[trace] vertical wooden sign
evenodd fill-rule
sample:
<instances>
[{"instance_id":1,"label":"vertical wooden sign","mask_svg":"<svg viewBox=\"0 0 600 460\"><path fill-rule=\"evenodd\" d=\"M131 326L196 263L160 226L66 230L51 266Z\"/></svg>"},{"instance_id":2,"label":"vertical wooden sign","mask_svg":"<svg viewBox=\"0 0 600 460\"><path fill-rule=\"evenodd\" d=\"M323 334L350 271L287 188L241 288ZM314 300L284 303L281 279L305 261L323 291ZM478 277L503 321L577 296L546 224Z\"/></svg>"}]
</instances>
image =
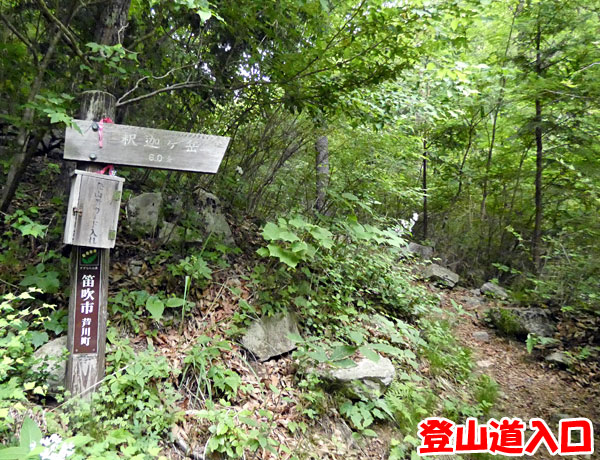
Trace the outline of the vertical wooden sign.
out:
<instances>
[{"instance_id":1,"label":"vertical wooden sign","mask_svg":"<svg viewBox=\"0 0 600 460\"><path fill-rule=\"evenodd\" d=\"M84 353L97 353L98 349L99 304L101 289L101 281L100 271L102 252L95 248L80 247L78 253L76 280L77 290L75 294L76 300L75 318L74 325L74 342L73 353L79 354Z\"/></svg>"}]
</instances>

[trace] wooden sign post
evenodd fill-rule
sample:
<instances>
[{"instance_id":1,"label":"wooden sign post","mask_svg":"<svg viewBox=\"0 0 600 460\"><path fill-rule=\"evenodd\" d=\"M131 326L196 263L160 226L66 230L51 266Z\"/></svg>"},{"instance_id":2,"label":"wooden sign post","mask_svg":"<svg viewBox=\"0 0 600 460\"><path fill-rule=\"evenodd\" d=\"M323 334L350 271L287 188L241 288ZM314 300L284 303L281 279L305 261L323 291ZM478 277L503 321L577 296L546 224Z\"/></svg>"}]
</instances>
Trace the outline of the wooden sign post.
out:
<instances>
[{"instance_id":1,"label":"wooden sign post","mask_svg":"<svg viewBox=\"0 0 600 460\"><path fill-rule=\"evenodd\" d=\"M87 399L104 376L106 336L108 283L110 248L114 247L121 192L124 179L102 174L108 165L120 165L210 173L216 173L229 143L229 138L202 134L187 133L115 124L101 121L106 118L114 118L115 97L107 93L92 90L84 95L80 120L74 120L79 129L66 128L64 159L77 161L69 202L64 241L74 246L71 257L71 288L69 305L68 348L69 353L65 386L71 393Z\"/></svg>"}]
</instances>

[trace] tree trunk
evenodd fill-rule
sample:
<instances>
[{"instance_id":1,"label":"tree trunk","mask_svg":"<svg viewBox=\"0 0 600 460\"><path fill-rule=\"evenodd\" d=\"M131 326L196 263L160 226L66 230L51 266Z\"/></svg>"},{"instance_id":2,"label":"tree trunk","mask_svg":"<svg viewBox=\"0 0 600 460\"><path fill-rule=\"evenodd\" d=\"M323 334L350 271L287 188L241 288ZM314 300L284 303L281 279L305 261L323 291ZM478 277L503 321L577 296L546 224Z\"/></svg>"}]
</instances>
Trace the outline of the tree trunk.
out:
<instances>
[{"instance_id":1,"label":"tree trunk","mask_svg":"<svg viewBox=\"0 0 600 460\"><path fill-rule=\"evenodd\" d=\"M541 266L541 247L542 225L543 216L542 189L543 156L542 129L542 105L538 96L535 101L535 116L534 121L535 131L536 153L535 195L535 220L531 251L535 271L539 273ZM540 53L541 39L541 25L539 20L537 24L536 45L536 59L535 70L537 75L540 76L542 72L541 51Z\"/></svg>"},{"instance_id":2,"label":"tree trunk","mask_svg":"<svg viewBox=\"0 0 600 460\"><path fill-rule=\"evenodd\" d=\"M317 212L322 212L325 205L326 195L329 182L330 169L329 168L329 159L328 138L326 134L318 138L315 143L316 155L316 191L317 195L316 199L315 208Z\"/></svg>"},{"instance_id":3,"label":"tree trunk","mask_svg":"<svg viewBox=\"0 0 600 460\"><path fill-rule=\"evenodd\" d=\"M98 27L95 32L95 41L100 44L107 45L114 45L122 42L127 21L131 0L113 0L103 4L103 6Z\"/></svg>"},{"instance_id":4,"label":"tree trunk","mask_svg":"<svg viewBox=\"0 0 600 460\"><path fill-rule=\"evenodd\" d=\"M428 158L427 143L425 139L423 139L423 171L422 182L423 204L423 240L426 240L428 237L428 212L427 189L427 172Z\"/></svg>"},{"instance_id":5,"label":"tree trunk","mask_svg":"<svg viewBox=\"0 0 600 460\"><path fill-rule=\"evenodd\" d=\"M485 216L485 205L488 193L488 187L489 173L491 168L493 151L495 142L497 126L497 121L499 109L501 102L499 100L498 108L494 111L492 125L492 133L487 156L485 172L483 186L481 207L480 210L480 217L482 220Z\"/></svg>"}]
</instances>

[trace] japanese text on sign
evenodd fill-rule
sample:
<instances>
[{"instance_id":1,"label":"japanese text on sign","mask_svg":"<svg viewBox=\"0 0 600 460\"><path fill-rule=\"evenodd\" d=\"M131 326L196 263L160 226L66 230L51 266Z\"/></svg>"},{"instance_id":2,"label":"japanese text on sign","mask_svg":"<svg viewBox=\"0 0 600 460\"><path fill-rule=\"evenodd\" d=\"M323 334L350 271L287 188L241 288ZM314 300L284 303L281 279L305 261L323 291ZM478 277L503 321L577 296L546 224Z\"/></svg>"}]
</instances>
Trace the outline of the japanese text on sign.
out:
<instances>
[{"instance_id":1,"label":"japanese text on sign","mask_svg":"<svg viewBox=\"0 0 600 460\"><path fill-rule=\"evenodd\" d=\"M423 420L418 426L418 435L421 440L421 444L417 450L419 456L477 453L490 453L496 455L513 456L534 455L543 444L551 455L579 455L592 454L594 450L593 426L590 420L586 418L576 418L564 419L559 422L558 440L554 435L544 420L537 418L529 420L529 429L534 432L525 443L525 436L526 424L518 418L509 419L504 417L499 421L491 418L487 424L479 426L476 418L468 418L466 425L457 425L448 419L434 417ZM578 439L574 440L573 432L579 433Z\"/></svg>"},{"instance_id":2,"label":"japanese text on sign","mask_svg":"<svg viewBox=\"0 0 600 460\"><path fill-rule=\"evenodd\" d=\"M74 333L74 353L95 353L97 349L98 321L98 314L100 290L100 264L101 252L94 248L88 248L80 247L77 270L77 296L75 316Z\"/></svg>"}]
</instances>

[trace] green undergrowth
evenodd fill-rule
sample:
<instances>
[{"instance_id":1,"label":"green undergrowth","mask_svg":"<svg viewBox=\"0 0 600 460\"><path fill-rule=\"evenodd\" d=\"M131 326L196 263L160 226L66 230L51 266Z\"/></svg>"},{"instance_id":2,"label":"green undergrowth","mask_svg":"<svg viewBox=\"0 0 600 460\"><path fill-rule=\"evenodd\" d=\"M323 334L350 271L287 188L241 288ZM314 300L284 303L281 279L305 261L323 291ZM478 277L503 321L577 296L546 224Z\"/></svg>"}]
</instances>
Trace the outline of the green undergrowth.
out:
<instances>
[{"instance_id":1,"label":"green undergrowth","mask_svg":"<svg viewBox=\"0 0 600 460\"><path fill-rule=\"evenodd\" d=\"M167 266L162 279L142 290L120 290L110 300L110 326L106 376L89 403L61 396L51 409L41 373L32 373L33 351L50 338L44 326L64 327L64 318L55 318L51 307L40 303L27 293L5 299L2 305L8 328L0 334L0 348L8 358L0 362L0 416L8 428L0 432L4 444L16 446L18 428L28 415L41 422L45 434L58 434L64 439L78 438L71 458L159 458L174 443L172 428L183 420L182 406L194 408L193 434L207 454L218 453L233 458L276 457L293 452L275 435L275 413L266 407L251 407L246 404L258 393L261 400L277 394L277 399L291 404L300 417L286 422L284 435L297 440L317 429L323 417L342 417L353 432L353 436L360 446L379 434L383 424L393 427L390 458L400 459L414 457L417 423L428 416L444 416L458 422L470 416L486 417L497 396L497 386L488 376L473 377L470 352L457 343L450 330L462 313L441 312L438 298L416 282L401 255L405 242L396 232L361 223L355 218L317 222L296 215L263 225L264 244L243 270L242 282L251 295L242 297L240 287L227 288L237 303L228 320L185 339L181 335L196 306L192 297L216 284L216 272L229 268L232 252L214 246L203 247L178 259L174 252L158 253L150 264ZM288 336L298 346L292 355L294 383L283 389L257 379L238 350L239 337L255 318L293 312L299 320L301 333ZM385 392L364 386L351 388L338 385L329 376L337 369L353 367L358 360L391 360L397 375ZM181 345L178 356L169 360L153 344L159 330L180 335ZM145 350L123 336L144 334L149 345ZM309 448L294 450L292 458L313 458ZM41 305L16 309L18 303Z\"/></svg>"}]
</instances>

